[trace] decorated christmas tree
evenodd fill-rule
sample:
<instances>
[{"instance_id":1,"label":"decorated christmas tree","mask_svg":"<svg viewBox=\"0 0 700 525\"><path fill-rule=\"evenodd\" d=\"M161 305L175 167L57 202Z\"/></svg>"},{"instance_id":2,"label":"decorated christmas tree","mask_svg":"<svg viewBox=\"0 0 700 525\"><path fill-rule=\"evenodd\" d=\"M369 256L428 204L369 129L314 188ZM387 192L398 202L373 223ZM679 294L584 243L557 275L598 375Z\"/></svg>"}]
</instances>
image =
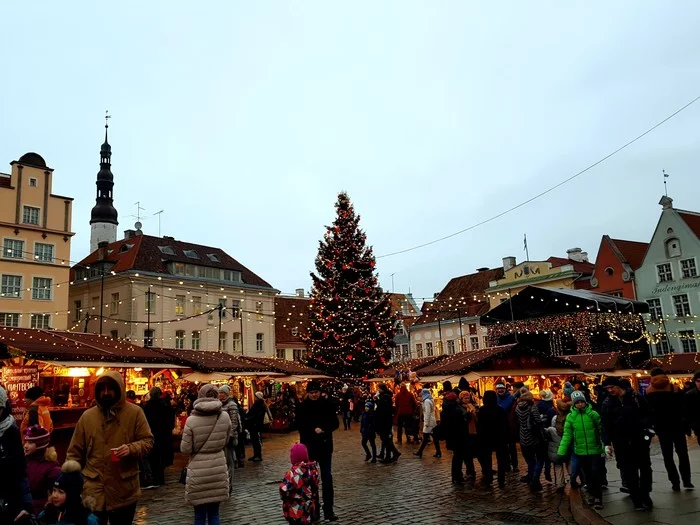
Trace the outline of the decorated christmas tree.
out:
<instances>
[{"instance_id":1,"label":"decorated christmas tree","mask_svg":"<svg viewBox=\"0 0 700 525\"><path fill-rule=\"evenodd\" d=\"M375 270L375 261L371 247L366 246L366 235L358 226L361 217L355 213L347 193L339 193L336 205L337 217L320 242L319 251L315 261L316 273L310 273L313 280L310 310L310 327L307 339L309 366L322 370L329 375L346 380L371 376L384 369L393 348L394 322L389 297L379 288Z\"/></svg>"}]
</instances>

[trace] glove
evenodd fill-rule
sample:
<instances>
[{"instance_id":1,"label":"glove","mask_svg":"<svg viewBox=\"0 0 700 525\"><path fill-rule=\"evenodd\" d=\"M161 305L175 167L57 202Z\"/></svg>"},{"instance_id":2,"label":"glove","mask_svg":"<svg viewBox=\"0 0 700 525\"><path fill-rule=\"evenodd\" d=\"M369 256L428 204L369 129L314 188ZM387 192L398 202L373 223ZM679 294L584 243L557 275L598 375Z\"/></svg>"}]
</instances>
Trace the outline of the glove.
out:
<instances>
[{"instance_id":1,"label":"glove","mask_svg":"<svg viewBox=\"0 0 700 525\"><path fill-rule=\"evenodd\" d=\"M614 453L613 447L611 445L607 445L605 448L605 452L607 456L612 457Z\"/></svg>"}]
</instances>

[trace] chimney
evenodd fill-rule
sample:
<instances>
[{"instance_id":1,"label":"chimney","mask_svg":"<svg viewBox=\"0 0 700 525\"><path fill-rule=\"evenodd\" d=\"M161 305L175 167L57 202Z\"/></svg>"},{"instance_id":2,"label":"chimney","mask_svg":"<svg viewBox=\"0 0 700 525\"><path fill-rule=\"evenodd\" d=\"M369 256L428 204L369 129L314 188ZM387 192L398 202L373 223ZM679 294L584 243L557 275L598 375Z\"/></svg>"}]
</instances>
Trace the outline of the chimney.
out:
<instances>
[{"instance_id":1,"label":"chimney","mask_svg":"<svg viewBox=\"0 0 700 525\"><path fill-rule=\"evenodd\" d=\"M568 250L567 251L567 255L570 260L577 262L589 262L587 252L583 252L581 248L573 248Z\"/></svg>"},{"instance_id":2,"label":"chimney","mask_svg":"<svg viewBox=\"0 0 700 525\"><path fill-rule=\"evenodd\" d=\"M663 209L672 209L673 207L673 199L667 196L663 196L659 202Z\"/></svg>"},{"instance_id":3,"label":"chimney","mask_svg":"<svg viewBox=\"0 0 700 525\"><path fill-rule=\"evenodd\" d=\"M516 266L516 258L512 256L507 256L502 259L503 263L503 267L504 271L507 271L515 266Z\"/></svg>"},{"instance_id":4,"label":"chimney","mask_svg":"<svg viewBox=\"0 0 700 525\"><path fill-rule=\"evenodd\" d=\"M128 229L124 231L124 239L129 240L127 239L131 239L136 235L136 231L132 229Z\"/></svg>"},{"instance_id":5,"label":"chimney","mask_svg":"<svg viewBox=\"0 0 700 525\"><path fill-rule=\"evenodd\" d=\"M295 291L296 296L302 298L305 296L305 293L303 288L297 288Z\"/></svg>"},{"instance_id":6,"label":"chimney","mask_svg":"<svg viewBox=\"0 0 700 525\"><path fill-rule=\"evenodd\" d=\"M102 241L98 243L98 261L102 261L106 259L107 251L106 249L109 244L110 243L106 241Z\"/></svg>"},{"instance_id":7,"label":"chimney","mask_svg":"<svg viewBox=\"0 0 700 525\"><path fill-rule=\"evenodd\" d=\"M490 270L489 269L488 267L480 267L482 268L477 268L477 272L480 273L486 271Z\"/></svg>"}]
</instances>

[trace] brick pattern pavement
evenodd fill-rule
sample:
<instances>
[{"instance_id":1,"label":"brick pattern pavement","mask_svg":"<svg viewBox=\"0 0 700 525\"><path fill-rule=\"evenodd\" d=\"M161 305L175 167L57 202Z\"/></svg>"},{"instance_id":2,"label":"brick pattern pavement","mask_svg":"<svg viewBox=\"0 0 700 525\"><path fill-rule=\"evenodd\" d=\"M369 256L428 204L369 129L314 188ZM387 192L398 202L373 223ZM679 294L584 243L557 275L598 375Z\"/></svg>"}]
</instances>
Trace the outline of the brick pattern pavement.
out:
<instances>
[{"instance_id":1,"label":"brick pattern pavement","mask_svg":"<svg viewBox=\"0 0 700 525\"><path fill-rule=\"evenodd\" d=\"M472 482L459 487L450 483L450 452L444 451L441 459L431 458L434 451L431 444L421 460L412 455L418 445L397 445L403 454L396 464L383 465L366 462L360 445L359 424L349 431L340 430L334 433L335 447L333 471L336 496L336 511L340 524L460 524L541 523L549 525L567 525L575 523L569 509L568 497L556 494L552 485L545 484L543 493L531 494L525 485L519 482L517 474L509 474L505 489L484 489ZM221 507L222 524L259 525L284 525L277 485L288 467L288 452L291 445L298 440L298 433L284 435L266 435L261 463L246 462L245 468L235 470L234 496ZM135 523L139 525L179 525L193 522L193 510L184 500L184 487L176 482L183 459L178 457L178 463L168 471L168 484L164 487L145 491L139 506Z\"/></svg>"}]
</instances>

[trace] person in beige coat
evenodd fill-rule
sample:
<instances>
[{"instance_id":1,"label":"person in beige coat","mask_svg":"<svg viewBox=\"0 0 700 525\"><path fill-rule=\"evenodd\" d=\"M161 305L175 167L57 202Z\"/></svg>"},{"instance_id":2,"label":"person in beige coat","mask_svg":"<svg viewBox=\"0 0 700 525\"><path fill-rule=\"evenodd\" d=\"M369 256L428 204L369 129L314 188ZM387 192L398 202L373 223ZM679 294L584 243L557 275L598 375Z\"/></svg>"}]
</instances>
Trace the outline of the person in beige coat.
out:
<instances>
[{"instance_id":1,"label":"person in beige coat","mask_svg":"<svg viewBox=\"0 0 700 525\"><path fill-rule=\"evenodd\" d=\"M80 463L84 480L83 496L94 499L96 515L101 525L130 525L133 521L137 502L140 495L139 476L139 462L152 449L153 437L144 413L139 406L126 402L124 381L120 373L108 370L98 378L95 385L95 395L96 405L83 413L77 424L65 458Z\"/></svg>"},{"instance_id":2,"label":"person in beige coat","mask_svg":"<svg viewBox=\"0 0 700 525\"><path fill-rule=\"evenodd\" d=\"M229 476L224 451L232 432L231 420L227 412L223 411L217 386L209 384L201 387L193 406L193 411L186 421L181 443L181 452L190 456L187 468L186 491L186 501L194 506L195 516L194 525L204 525L207 521L211 525L219 525L219 504L229 498Z\"/></svg>"}]
</instances>

